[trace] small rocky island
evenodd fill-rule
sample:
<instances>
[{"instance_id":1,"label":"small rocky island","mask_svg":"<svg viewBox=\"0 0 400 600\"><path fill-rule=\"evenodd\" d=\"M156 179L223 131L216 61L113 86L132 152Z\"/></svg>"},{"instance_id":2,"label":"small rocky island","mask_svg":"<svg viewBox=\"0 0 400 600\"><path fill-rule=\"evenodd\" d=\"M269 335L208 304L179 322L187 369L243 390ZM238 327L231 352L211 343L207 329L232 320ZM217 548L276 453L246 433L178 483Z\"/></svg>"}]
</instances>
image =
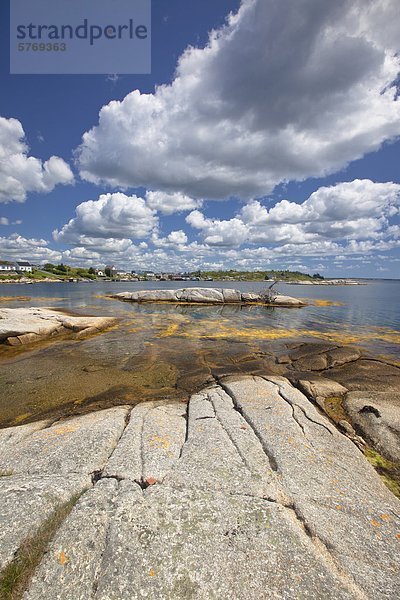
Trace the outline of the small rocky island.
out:
<instances>
[{"instance_id":1,"label":"small rocky island","mask_svg":"<svg viewBox=\"0 0 400 600\"><path fill-rule=\"evenodd\" d=\"M71 316L59 311L43 308L32 307L28 308L0 308L0 344L6 344L15 346L33 343L51 337L67 334L79 339L88 335L100 332L115 323L115 319L106 317L78 316Z\"/></svg>"},{"instance_id":2,"label":"small rocky island","mask_svg":"<svg viewBox=\"0 0 400 600\"><path fill-rule=\"evenodd\" d=\"M270 290L260 294L247 292L241 292L235 289L217 288L188 287L179 289L148 290L129 292L123 292L109 296L123 301L136 302L144 302L161 303L165 302L181 304L183 303L222 304L261 304L274 306L293 307L300 307L306 305L302 300L288 296L279 294Z\"/></svg>"},{"instance_id":3,"label":"small rocky island","mask_svg":"<svg viewBox=\"0 0 400 600\"><path fill-rule=\"evenodd\" d=\"M400 504L352 440L342 433L287 378L272 376L226 376L191 396L189 404L173 401L142 402L134 407L124 405L63 420L47 420L0 430L0 587L13 586L16 571L24 583L15 597L31 600L75 599L96 600L241 598L246 599L274 598L350 600L397 598L400 584L399 542ZM29 560L34 547L36 563Z\"/></svg>"}]
</instances>

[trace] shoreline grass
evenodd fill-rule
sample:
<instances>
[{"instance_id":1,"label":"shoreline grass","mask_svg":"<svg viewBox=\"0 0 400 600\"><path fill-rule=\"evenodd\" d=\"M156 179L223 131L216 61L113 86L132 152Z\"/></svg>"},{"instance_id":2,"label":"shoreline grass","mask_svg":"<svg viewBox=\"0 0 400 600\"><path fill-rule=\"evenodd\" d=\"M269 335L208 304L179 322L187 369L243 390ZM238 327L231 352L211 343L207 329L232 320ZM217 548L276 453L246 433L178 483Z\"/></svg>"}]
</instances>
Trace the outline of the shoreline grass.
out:
<instances>
[{"instance_id":1,"label":"shoreline grass","mask_svg":"<svg viewBox=\"0 0 400 600\"><path fill-rule=\"evenodd\" d=\"M26 538L22 543L11 563L0 573L0 596L1 600L19 600L22 596L28 585L31 578L60 526L72 510L83 492L74 496L66 502L56 507L52 513L41 525L35 534Z\"/></svg>"}]
</instances>

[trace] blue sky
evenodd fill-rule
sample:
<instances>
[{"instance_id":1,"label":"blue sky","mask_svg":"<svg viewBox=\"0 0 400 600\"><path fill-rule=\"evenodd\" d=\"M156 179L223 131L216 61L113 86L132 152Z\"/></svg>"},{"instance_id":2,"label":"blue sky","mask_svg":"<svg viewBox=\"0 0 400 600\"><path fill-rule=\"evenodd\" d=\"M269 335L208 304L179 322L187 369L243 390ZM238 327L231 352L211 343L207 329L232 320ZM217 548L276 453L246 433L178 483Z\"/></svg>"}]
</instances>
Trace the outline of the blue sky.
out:
<instances>
[{"instance_id":1,"label":"blue sky","mask_svg":"<svg viewBox=\"0 0 400 600\"><path fill-rule=\"evenodd\" d=\"M96 75L9 75L8 6L1 4L0 74L0 258L101 266L111 263L126 269L184 270L228 268L251 269L289 268L335 276L400 277L399 202L400 102L397 98L399 17L395 0L339 0L335 3L322 3L318 0L204 0L188 4L187 0L152 0L152 74L112 77Z\"/></svg>"}]
</instances>

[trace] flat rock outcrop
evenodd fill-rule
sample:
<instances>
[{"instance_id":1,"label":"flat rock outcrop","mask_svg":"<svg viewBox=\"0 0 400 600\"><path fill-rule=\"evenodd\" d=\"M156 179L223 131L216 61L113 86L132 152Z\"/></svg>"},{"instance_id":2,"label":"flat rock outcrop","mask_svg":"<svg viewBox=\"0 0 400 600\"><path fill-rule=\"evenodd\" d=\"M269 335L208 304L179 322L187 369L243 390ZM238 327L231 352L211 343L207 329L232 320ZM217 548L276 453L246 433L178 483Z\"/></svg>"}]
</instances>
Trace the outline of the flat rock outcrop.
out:
<instances>
[{"instance_id":1,"label":"flat rock outcrop","mask_svg":"<svg viewBox=\"0 0 400 600\"><path fill-rule=\"evenodd\" d=\"M352 391L347 394L344 401L344 406L353 423L361 433L378 451L386 456L395 463L400 463L400 394L372 391Z\"/></svg>"},{"instance_id":2,"label":"flat rock outcrop","mask_svg":"<svg viewBox=\"0 0 400 600\"><path fill-rule=\"evenodd\" d=\"M192 303L215 304L237 304L260 303L270 305L283 306L287 307L296 306L300 307L306 305L303 301L289 296L281 295L272 296L269 302L261 295L254 293L242 293L238 290L223 288L211 288L191 287L174 290L148 290L129 292L123 292L111 295L111 297L124 301L137 302L153 302Z\"/></svg>"},{"instance_id":3,"label":"flat rock outcrop","mask_svg":"<svg viewBox=\"0 0 400 600\"><path fill-rule=\"evenodd\" d=\"M357 348L349 346L338 346L332 342L299 343L292 347L287 347L279 352L275 360L278 365L286 365L287 370L285 374L310 398L325 412L357 443L365 444L365 440L377 451L396 466L400 461L400 370L398 365L364 354Z\"/></svg>"},{"instance_id":4,"label":"flat rock outcrop","mask_svg":"<svg viewBox=\"0 0 400 600\"><path fill-rule=\"evenodd\" d=\"M287 379L280 377L236 376L225 378L191 397L188 407L178 402L152 402L130 407L119 407L53 424L46 422L2 430L0 440L1 469L10 473L0 479L0 514L2 529L2 565L8 564L24 536L37 528L50 507L80 491L81 497L52 540L23 596L25 600L78 599L109 600L140 599L278 598L379 599L397 598L400 584L399 538L400 504L354 444L342 434Z\"/></svg>"},{"instance_id":5,"label":"flat rock outcrop","mask_svg":"<svg viewBox=\"0 0 400 600\"><path fill-rule=\"evenodd\" d=\"M108 317L70 316L60 312L44 308L29 307L31 308L0 308L0 344L4 343L15 346L34 342L43 339L65 333L69 333L79 338L89 334L98 332L112 325L116 321Z\"/></svg>"}]
</instances>

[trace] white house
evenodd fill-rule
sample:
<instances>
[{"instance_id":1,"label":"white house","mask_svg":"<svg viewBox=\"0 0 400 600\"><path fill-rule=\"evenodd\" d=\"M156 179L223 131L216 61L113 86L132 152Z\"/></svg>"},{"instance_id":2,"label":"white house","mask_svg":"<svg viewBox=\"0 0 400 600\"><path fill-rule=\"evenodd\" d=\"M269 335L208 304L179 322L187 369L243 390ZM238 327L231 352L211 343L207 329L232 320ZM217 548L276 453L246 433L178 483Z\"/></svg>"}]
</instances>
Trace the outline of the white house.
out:
<instances>
[{"instance_id":1,"label":"white house","mask_svg":"<svg viewBox=\"0 0 400 600\"><path fill-rule=\"evenodd\" d=\"M7 273L17 271L17 265L14 263L13 263L6 261L0 261L0 273Z\"/></svg>"},{"instance_id":2,"label":"white house","mask_svg":"<svg viewBox=\"0 0 400 600\"><path fill-rule=\"evenodd\" d=\"M16 265L16 269L19 271L24 272L29 272L31 273L33 269L32 270L32 266L29 262L21 261L17 261Z\"/></svg>"}]
</instances>

